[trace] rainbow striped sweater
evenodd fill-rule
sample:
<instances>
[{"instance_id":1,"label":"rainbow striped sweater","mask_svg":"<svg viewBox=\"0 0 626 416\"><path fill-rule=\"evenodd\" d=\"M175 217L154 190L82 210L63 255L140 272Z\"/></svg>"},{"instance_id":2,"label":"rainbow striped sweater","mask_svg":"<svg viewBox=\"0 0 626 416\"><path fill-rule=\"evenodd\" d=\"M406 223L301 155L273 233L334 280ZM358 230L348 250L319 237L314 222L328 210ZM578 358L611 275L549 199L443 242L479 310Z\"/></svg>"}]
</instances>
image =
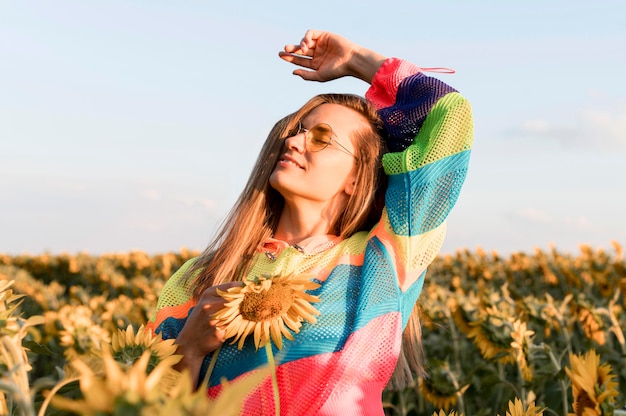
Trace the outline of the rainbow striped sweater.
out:
<instances>
[{"instance_id":1,"label":"rainbow striped sweater","mask_svg":"<svg viewBox=\"0 0 626 416\"><path fill-rule=\"evenodd\" d=\"M473 137L473 124L470 103L454 89L435 78L425 75L419 67L400 59L388 58L376 74L366 96L379 110L390 136L388 144L391 151L383 157L384 169L389 178L382 218L370 232L360 232L344 240L332 236L316 237L301 243L302 251L277 240L268 240L257 256L250 272L250 276L313 273L320 287L311 293L322 300L314 305L321 313L315 325L305 322L293 341L285 339L281 350L274 347L282 415L383 415L381 395L395 367L400 350L402 331L422 289L427 267L438 254L445 234L445 220L455 203L466 175ZM192 259L168 280L159 298L157 309L149 324L150 329L168 339L177 337L195 303L181 279ZM220 351L210 379L209 396L219 395L221 379L236 380L267 364L267 354L263 348L257 350L249 338L241 350L227 341ZM269 376L244 402L244 415L275 415L273 386ZM200 376L201 381L212 357L207 355ZM265 251L273 252L274 260L265 255Z\"/></svg>"}]
</instances>

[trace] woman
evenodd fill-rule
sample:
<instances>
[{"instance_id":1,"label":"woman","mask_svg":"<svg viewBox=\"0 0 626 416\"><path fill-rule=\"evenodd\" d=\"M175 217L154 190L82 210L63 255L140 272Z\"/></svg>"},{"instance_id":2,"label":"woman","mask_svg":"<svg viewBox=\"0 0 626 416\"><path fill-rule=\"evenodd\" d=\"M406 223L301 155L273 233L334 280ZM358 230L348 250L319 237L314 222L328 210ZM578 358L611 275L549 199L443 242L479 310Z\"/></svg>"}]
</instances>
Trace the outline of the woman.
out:
<instances>
[{"instance_id":1,"label":"woman","mask_svg":"<svg viewBox=\"0 0 626 416\"><path fill-rule=\"evenodd\" d=\"M287 45L278 56L301 67L293 72L305 80L324 82L344 76L353 76L370 84L365 100L353 95L328 94L315 97L300 109L277 123L269 134L247 185L216 238L199 257L191 260L168 280L149 326L165 338L174 338L183 357L182 366L190 370L196 384L210 371L209 395L218 394L221 380L246 376L273 359L282 415L383 414L381 396L392 375L404 381L419 368L419 325L415 305L423 284L427 267L438 254L445 234L445 220L457 199L468 165L473 132L471 106L458 92L408 62L383 56L332 33L308 30L299 45ZM235 344L232 332L216 314L225 307L227 294L242 287L242 282L259 281L271 276L295 276L315 283L305 283L306 298L319 314L313 318L313 309L300 308L301 318L289 318L279 304L275 312L285 319L269 329L249 314ZM243 410L247 414L275 414L273 381L269 379L248 396ZM271 351L258 349L271 338Z\"/></svg>"}]
</instances>

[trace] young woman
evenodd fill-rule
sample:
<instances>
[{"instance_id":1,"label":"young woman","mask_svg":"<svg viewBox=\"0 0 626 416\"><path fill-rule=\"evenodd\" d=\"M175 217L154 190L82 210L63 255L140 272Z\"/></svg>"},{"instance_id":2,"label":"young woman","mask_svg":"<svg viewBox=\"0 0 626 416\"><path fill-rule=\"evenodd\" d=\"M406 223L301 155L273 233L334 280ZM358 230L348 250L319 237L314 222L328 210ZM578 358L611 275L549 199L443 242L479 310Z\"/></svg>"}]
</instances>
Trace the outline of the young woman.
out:
<instances>
[{"instance_id":1,"label":"young woman","mask_svg":"<svg viewBox=\"0 0 626 416\"><path fill-rule=\"evenodd\" d=\"M276 378L282 415L383 415L381 393L392 377L403 382L420 370L420 334L415 305L423 285L427 267L438 254L445 234L445 220L456 201L467 171L473 135L471 106L457 91L408 62L384 56L332 33L309 30L298 45L287 45L278 56L301 67L293 72L305 80L323 82L350 75L371 84L364 99L355 95L325 94L313 98L296 112L279 121L270 132L247 185L215 239L199 257L189 261L167 281L149 327L167 339L175 338L183 360L181 366L189 368L197 384L210 369L209 395L218 395L221 379L233 380L247 376L274 359L276 363ZM223 296L248 282L293 275L305 282L285 298L301 315L291 315L280 303L262 311L262 319L239 304L239 329L228 328L216 313L229 304ZM262 415L275 413L274 387L269 377L245 399L244 414ZM271 354L258 346L271 338ZM296 299L307 299L319 315Z\"/></svg>"}]
</instances>

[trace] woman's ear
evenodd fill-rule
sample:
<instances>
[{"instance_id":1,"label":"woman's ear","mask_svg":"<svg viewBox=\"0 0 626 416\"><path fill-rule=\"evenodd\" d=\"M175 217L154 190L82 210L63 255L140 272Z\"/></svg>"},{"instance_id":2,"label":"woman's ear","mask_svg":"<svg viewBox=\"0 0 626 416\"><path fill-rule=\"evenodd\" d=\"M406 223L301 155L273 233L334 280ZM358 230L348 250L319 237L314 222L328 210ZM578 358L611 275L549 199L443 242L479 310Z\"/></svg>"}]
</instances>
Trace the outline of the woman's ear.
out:
<instances>
[{"instance_id":1,"label":"woman's ear","mask_svg":"<svg viewBox=\"0 0 626 416\"><path fill-rule=\"evenodd\" d=\"M351 174L346 180L346 184L344 190L344 191L347 195L351 196L354 194L356 186L356 176L355 174Z\"/></svg>"}]
</instances>

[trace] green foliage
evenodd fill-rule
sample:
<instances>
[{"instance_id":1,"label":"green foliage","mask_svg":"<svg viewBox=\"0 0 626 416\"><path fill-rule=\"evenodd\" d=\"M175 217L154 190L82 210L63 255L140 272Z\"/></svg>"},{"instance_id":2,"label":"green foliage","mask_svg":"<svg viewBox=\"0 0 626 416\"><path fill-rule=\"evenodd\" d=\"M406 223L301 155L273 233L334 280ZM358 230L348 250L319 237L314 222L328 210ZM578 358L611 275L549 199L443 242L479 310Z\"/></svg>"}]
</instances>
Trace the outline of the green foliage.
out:
<instances>
[{"instance_id":1,"label":"green foliage","mask_svg":"<svg viewBox=\"0 0 626 416\"><path fill-rule=\"evenodd\" d=\"M613 253L581 246L577 255L561 253L554 249L547 252L517 253L505 258L494 252L460 250L454 255L441 256L432 263L420 302L428 378L401 391L385 391L384 399L387 415L431 415L441 409L471 416L505 414L511 401L520 397L525 409L533 402L547 414L567 415L575 401L571 381L565 371L571 355L594 350L611 369L618 384L619 397L607 408L618 409L626 403L626 295L626 266L621 247L613 242ZM178 253L151 256L140 252L96 256L79 255L0 256L0 280L14 280L13 292L23 295L18 312L24 317L40 315L45 318L43 325L29 327L21 344L29 349L30 379L60 378L68 361L110 340L110 334L131 324L136 328L146 323L156 307L157 298L167 278L187 260L198 254L184 250ZM8 321L0 321L0 326L6 326Z\"/></svg>"}]
</instances>

